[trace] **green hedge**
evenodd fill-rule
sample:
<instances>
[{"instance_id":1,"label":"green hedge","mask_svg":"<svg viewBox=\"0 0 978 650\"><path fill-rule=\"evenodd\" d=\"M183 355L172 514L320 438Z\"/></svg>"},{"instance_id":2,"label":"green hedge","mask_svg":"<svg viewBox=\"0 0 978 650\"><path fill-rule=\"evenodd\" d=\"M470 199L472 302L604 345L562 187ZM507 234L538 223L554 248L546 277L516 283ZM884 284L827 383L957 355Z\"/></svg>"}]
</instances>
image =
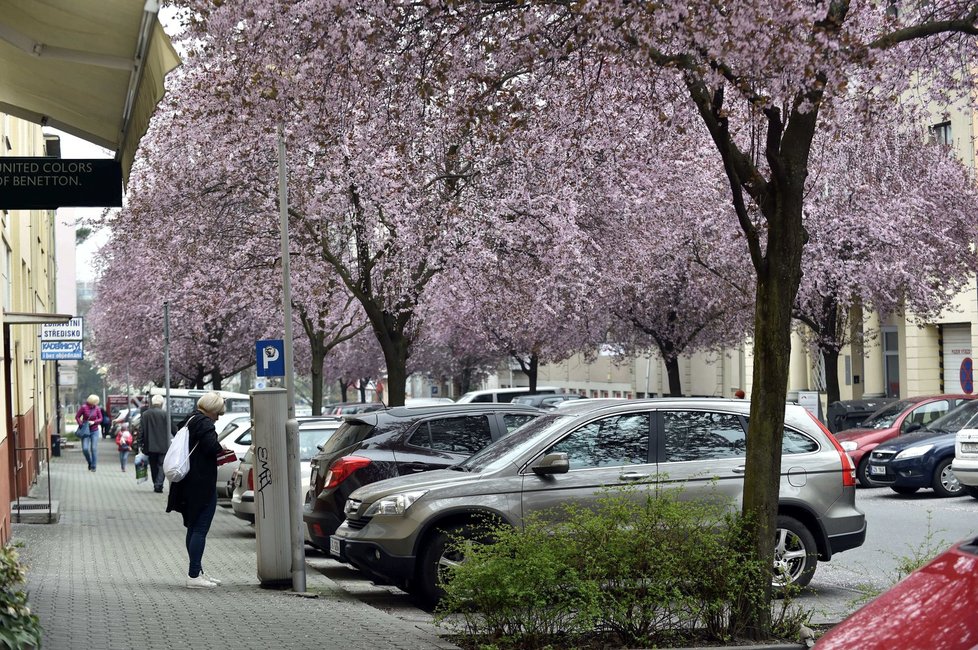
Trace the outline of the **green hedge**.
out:
<instances>
[{"instance_id":1,"label":"green hedge","mask_svg":"<svg viewBox=\"0 0 978 650\"><path fill-rule=\"evenodd\" d=\"M24 567L18 562L18 555L13 545L0 547L0 648L18 649L41 646L41 629L39 618L30 611L27 600L27 594L17 588L24 583L26 576Z\"/></svg>"},{"instance_id":2,"label":"green hedge","mask_svg":"<svg viewBox=\"0 0 978 650\"><path fill-rule=\"evenodd\" d=\"M587 645L598 639L613 639L625 646L648 647L693 639L719 643L741 636L743 631L730 616L751 572L772 570L746 558L736 549L743 548L744 523L720 497L711 502L684 500L682 491L645 491L640 487L625 493L607 494L588 508L569 506L527 520L524 531L501 525L489 526L494 543L486 545L460 540L466 560L454 569L436 614L437 621L470 639L496 647L535 648ZM802 619L792 612L792 626ZM785 608L778 623L784 625Z\"/></svg>"}]
</instances>

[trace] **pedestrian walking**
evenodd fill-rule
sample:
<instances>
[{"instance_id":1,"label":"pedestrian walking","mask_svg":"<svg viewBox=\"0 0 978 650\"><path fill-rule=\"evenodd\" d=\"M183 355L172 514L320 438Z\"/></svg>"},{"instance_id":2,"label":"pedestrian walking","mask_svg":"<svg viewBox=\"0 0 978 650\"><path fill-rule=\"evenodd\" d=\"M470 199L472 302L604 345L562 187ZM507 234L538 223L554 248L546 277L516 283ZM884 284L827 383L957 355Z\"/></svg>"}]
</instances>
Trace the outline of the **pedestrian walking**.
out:
<instances>
[{"instance_id":1,"label":"pedestrian walking","mask_svg":"<svg viewBox=\"0 0 978 650\"><path fill-rule=\"evenodd\" d=\"M167 413L163 409L164 398L160 395L153 395L151 399L151 405L141 416L139 425L140 433L140 449L148 458L155 493L162 493L164 484L164 474L162 470L162 462L172 438L172 432L169 427Z\"/></svg>"},{"instance_id":2,"label":"pedestrian walking","mask_svg":"<svg viewBox=\"0 0 978 650\"><path fill-rule=\"evenodd\" d=\"M124 422L120 424L119 431L116 438L116 442L120 457L121 470L126 473L127 467L127 462L132 448L133 438L129 428L129 422Z\"/></svg>"},{"instance_id":3,"label":"pedestrian walking","mask_svg":"<svg viewBox=\"0 0 978 650\"><path fill-rule=\"evenodd\" d=\"M187 530L185 542L189 558L189 568L186 584L187 588L213 588L222 582L207 574L201 565L208 532L215 513L217 501L216 481L217 475L217 456L223 449L218 441L214 423L225 411L224 399L217 392L208 392L198 400L197 407L185 422L189 432L189 471L183 479L176 483L171 483L166 511L180 512Z\"/></svg>"},{"instance_id":4,"label":"pedestrian walking","mask_svg":"<svg viewBox=\"0 0 978 650\"><path fill-rule=\"evenodd\" d=\"M81 441L82 450L88 464L89 471L95 472L97 460L97 445L99 437L99 428L103 419L103 414L99 406L100 399L97 395L91 394L86 401L76 412L75 419L78 426L77 435Z\"/></svg>"}]
</instances>

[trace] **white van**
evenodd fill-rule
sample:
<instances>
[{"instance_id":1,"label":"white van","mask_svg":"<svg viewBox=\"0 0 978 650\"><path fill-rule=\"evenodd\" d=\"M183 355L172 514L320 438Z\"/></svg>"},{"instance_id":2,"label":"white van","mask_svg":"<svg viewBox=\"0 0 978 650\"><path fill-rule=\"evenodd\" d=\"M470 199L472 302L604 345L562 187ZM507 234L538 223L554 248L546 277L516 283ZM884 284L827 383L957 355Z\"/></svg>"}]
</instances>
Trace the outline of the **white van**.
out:
<instances>
[{"instance_id":1,"label":"white van","mask_svg":"<svg viewBox=\"0 0 978 650\"><path fill-rule=\"evenodd\" d=\"M165 403L163 408L170 412L172 423L179 423L188 416L196 407L197 402L204 394L215 391L204 389L181 389L171 388L169 392L170 396L169 403ZM232 414L250 414L250 395L222 390L217 392L225 399L225 411L228 416ZM166 398L166 389L154 387L150 391L150 395L160 395ZM221 429L217 429L220 434Z\"/></svg>"},{"instance_id":2,"label":"white van","mask_svg":"<svg viewBox=\"0 0 978 650\"><path fill-rule=\"evenodd\" d=\"M531 394L529 387L517 387L513 388L507 388L483 390L471 391L463 394L455 403L470 403L493 402L507 403L511 402L514 398ZM543 386L538 386L535 394L555 394L559 391L556 387Z\"/></svg>"}]
</instances>

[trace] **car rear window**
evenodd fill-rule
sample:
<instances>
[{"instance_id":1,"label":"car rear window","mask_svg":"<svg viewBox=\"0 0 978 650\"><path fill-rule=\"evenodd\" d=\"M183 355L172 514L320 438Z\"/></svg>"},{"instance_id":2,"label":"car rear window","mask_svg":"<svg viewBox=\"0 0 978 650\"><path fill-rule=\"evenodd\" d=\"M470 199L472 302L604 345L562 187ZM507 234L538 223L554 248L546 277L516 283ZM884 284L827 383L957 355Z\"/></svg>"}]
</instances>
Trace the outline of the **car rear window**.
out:
<instances>
[{"instance_id":1,"label":"car rear window","mask_svg":"<svg viewBox=\"0 0 978 650\"><path fill-rule=\"evenodd\" d=\"M456 453L473 454L488 445L491 441L490 427L487 416L476 416L458 417L437 419L421 423L417 431L411 436L408 443L415 446L441 451Z\"/></svg>"},{"instance_id":2,"label":"car rear window","mask_svg":"<svg viewBox=\"0 0 978 650\"><path fill-rule=\"evenodd\" d=\"M372 436L376 426L366 423L360 421L352 420L343 423L330 438L327 443L323 446L323 452L328 453L337 451L360 442L367 438Z\"/></svg>"},{"instance_id":3,"label":"car rear window","mask_svg":"<svg viewBox=\"0 0 978 650\"><path fill-rule=\"evenodd\" d=\"M507 413L502 415L507 434L511 433L525 424L535 419L539 415L535 414Z\"/></svg>"},{"instance_id":4,"label":"car rear window","mask_svg":"<svg viewBox=\"0 0 978 650\"><path fill-rule=\"evenodd\" d=\"M300 428L299 435L299 452L300 460L305 461L311 460L319 451L318 446L328 440L333 433L338 429L335 427L320 427L318 428Z\"/></svg>"},{"instance_id":5,"label":"car rear window","mask_svg":"<svg viewBox=\"0 0 978 650\"><path fill-rule=\"evenodd\" d=\"M861 428L883 429L891 427L902 412L913 405L915 403L905 400L899 400L886 405L865 419L860 425Z\"/></svg>"}]
</instances>

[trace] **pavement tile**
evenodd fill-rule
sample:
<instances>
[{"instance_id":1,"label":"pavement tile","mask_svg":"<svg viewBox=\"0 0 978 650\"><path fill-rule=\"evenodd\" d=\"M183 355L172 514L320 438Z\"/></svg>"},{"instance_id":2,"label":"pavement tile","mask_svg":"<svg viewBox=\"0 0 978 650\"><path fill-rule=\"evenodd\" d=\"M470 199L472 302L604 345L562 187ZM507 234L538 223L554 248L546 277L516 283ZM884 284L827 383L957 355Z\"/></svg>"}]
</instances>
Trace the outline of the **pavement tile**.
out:
<instances>
[{"instance_id":1,"label":"pavement tile","mask_svg":"<svg viewBox=\"0 0 978 650\"><path fill-rule=\"evenodd\" d=\"M50 463L52 498L60 502L59 524L13 524L13 541L23 543L21 558L28 566L27 587L31 609L39 615L44 629L43 648L52 650L86 648L127 650L138 647L204 649L249 648L374 650L378 648L423 649L451 649L456 647L425 626L418 626L362 603L316 570L306 569L307 590L320 595L314 599L258 586L254 530L228 509L219 507L209 534L203 562L206 571L224 582L214 590L191 590L184 587L188 562L184 545L185 531L179 513L165 513L166 493L154 494L150 481L137 485L133 471L121 472L114 442L104 439L99 442L98 472L89 472L80 448L66 449ZM46 498L47 478L42 474L30 497Z\"/></svg>"}]
</instances>

